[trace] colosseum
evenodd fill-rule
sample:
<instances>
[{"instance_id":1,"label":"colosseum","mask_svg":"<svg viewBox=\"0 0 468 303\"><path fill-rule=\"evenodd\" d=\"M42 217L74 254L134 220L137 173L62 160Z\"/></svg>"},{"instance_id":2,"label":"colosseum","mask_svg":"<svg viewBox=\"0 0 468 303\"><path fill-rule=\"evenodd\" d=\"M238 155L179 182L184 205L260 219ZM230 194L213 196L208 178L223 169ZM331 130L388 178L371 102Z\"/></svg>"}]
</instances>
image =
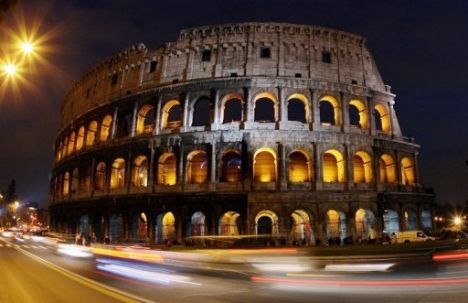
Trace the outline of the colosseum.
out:
<instances>
[{"instance_id":1,"label":"colosseum","mask_svg":"<svg viewBox=\"0 0 468 303\"><path fill-rule=\"evenodd\" d=\"M373 229L381 237L400 230L431 229L434 195L421 185L418 164L418 147L413 138L403 137L394 107L395 96L383 81L363 37L341 31L315 26L278 23L239 23L194 28L181 31L178 40L150 50L141 43L128 48L97 65L72 87L60 108L60 124L55 145L55 160L51 176L50 212L52 231L66 233L80 232L114 242L162 243L168 240L181 243L188 237L197 236L241 237L245 235L272 235L293 243L312 245L336 239L342 243L367 239Z\"/></svg>"}]
</instances>

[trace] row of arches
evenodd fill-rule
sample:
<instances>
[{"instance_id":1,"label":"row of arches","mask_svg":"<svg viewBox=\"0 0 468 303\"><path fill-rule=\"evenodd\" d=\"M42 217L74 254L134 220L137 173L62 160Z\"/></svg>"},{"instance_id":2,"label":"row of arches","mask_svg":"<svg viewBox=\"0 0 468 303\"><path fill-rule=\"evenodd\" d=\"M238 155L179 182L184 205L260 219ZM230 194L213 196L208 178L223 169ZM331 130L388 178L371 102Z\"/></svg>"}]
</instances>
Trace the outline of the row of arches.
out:
<instances>
[{"instance_id":1,"label":"row of arches","mask_svg":"<svg viewBox=\"0 0 468 303\"><path fill-rule=\"evenodd\" d=\"M379 228L376 216L372 210L365 208L358 208L350 219L342 210L330 208L326 211L322 220L322 228L319 228L311 213L303 209L296 209L287 216L280 219L285 221L281 223L279 217L274 211L267 209L257 212L253 218L253 234L262 235L282 236L289 240L289 243L316 244L320 238L327 243L347 243L344 241L360 242L377 236L378 229L380 236L390 235L401 230L432 229L431 218L429 210L422 210L419 220L417 213L411 209L404 210L401 222L397 211L390 209L385 209L381 220L381 224ZM180 234L184 237L195 237L211 235L228 236L238 236L244 234L246 226L241 214L231 209L217 218L206 214L202 211L195 211L185 218L177 217L170 211L159 213L151 217L145 212L133 213L129 218L127 235L125 235L124 219L122 214L112 214L108 219L108 228L99 227L99 231L108 230L108 236L111 242L120 242L127 238L133 241L147 241L151 236L156 243L164 243L169 240L173 242L178 238L177 229L182 227ZM84 234L88 234L90 220L88 215L82 215L79 220L79 231ZM183 224L177 220L184 220ZM101 225L104 220L100 219Z\"/></svg>"},{"instance_id":2,"label":"row of arches","mask_svg":"<svg viewBox=\"0 0 468 303\"><path fill-rule=\"evenodd\" d=\"M94 145L100 142L106 142L112 137L120 138L128 136L152 134L156 126L157 121L155 105L145 104L138 108L134 117L133 112L128 110L120 110L117 115L108 114L99 119L94 119L88 123L83 123L77 130L73 130L59 140L56 147L56 160L58 161L75 152ZM244 97L237 93L231 93L221 98L220 118L215 118L214 104L209 97L201 97L190 103L188 125L196 127L210 125L214 120L218 120L222 123L229 123L245 121L248 115L245 109ZM276 96L269 92L263 92L253 96L253 120L257 122L276 122L280 120L279 102ZM287 106L287 120L303 123L311 123L313 119L309 99L302 93L293 93L286 98ZM184 124L184 114L183 103L177 99L172 99L167 101L162 105L160 126L161 130L177 130ZM335 97L327 95L319 99L320 123L326 126L342 124L342 118L340 102ZM348 104L350 125L364 129L370 128L368 110L365 102L359 99L351 99ZM386 133L391 133L391 122L388 107L382 103L376 103L373 110L376 129Z\"/></svg>"},{"instance_id":3,"label":"row of arches","mask_svg":"<svg viewBox=\"0 0 468 303\"><path fill-rule=\"evenodd\" d=\"M110 165L104 161L98 162L95 167L75 168L71 171L67 171L55 177L53 190L56 196L61 195L65 196L77 192L88 192L92 189L99 191L121 189L129 185L133 187L147 187L150 181L150 161L146 155L138 155L129 163L122 157L115 158ZM384 154L379 157L378 171L380 183L394 183L398 181L405 185L414 185L416 181L413 161L408 157L403 157L400 162L401 179L397 181L396 164L392 156L388 154ZM208 153L203 150L193 150L186 155L185 166L185 178L182 183L191 184L204 184L210 181L211 163ZM254 154L252 166L254 182L263 183L276 182L278 178L278 161L276 152L268 147L258 149ZM305 183L314 180L314 167L312 159L306 150L297 149L288 154L287 179L291 183ZM165 152L159 156L153 170L155 184L169 186L181 183L179 172L179 162L176 154L172 152ZM329 149L323 153L321 162L322 172L322 181L326 183L342 183L346 181L346 162L341 152L335 149ZM219 182L235 183L242 181L245 168L240 150L234 149L228 149L222 154L219 170ZM374 182L374 171L372 158L366 151L358 151L352 157L352 181L357 184Z\"/></svg>"}]
</instances>

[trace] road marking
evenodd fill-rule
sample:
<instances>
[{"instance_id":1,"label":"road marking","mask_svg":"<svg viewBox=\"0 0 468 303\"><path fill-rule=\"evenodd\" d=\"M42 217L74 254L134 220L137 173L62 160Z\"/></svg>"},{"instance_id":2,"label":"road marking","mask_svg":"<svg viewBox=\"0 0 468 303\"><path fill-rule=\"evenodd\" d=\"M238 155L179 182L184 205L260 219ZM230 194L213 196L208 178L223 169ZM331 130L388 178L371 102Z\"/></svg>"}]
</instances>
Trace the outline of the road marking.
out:
<instances>
[{"instance_id":1,"label":"road marking","mask_svg":"<svg viewBox=\"0 0 468 303\"><path fill-rule=\"evenodd\" d=\"M8 243L4 245L7 247L10 248L12 247L12 245Z\"/></svg>"},{"instance_id":2,"label":"road marking","mask_svg":"<svg viewBox=\"0 0 468 303\"><path fill-rule=\"evenodd\" d=\"M148 303L157 303L155 302L138 296L101 283L85 277L68 270L62 267L52 263L21 248L18 246L14 248L20 252L36 261L61 274L79 283L99 292L122 302L131 303L143 302Z\"/></svg>"},{"instance_id":3,"label":"road marking","mask_svg":"<svg viewBox=\"0 0 468 303\"><path fill-rule=\"evenodd\" d=\"M32 248L30 246L26 245L22 245L22 247L27 249Z\"/></svg>"}]
</instances>

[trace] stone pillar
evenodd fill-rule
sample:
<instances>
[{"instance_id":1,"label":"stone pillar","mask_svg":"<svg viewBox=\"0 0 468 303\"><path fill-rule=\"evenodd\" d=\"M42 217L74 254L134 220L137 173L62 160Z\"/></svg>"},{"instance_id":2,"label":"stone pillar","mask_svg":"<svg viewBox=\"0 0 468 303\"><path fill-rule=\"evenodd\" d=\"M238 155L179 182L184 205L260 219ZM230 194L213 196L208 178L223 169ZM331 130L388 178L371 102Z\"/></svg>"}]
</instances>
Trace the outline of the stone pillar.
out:
<instances>
[{"instance_id":1,"label":"stone pillar","mask_svg":"<svg viewBox=\"0 0 468 303\"><path fill-rule=\"evenodd\" d=\"M132 175L132 152L130 151L128 155L128 157L126 163L125 181L127 190L126 193L130 192L130 188L132 185L131 177Z\"/></svg>"},{"instance_id":2,"label":"stone pillar","mask_svg":"<svg viewBox=\"0 0 468 303\"><path fill-rule=\"evenodd\" d=\"M90 182L90 196L92 197L94 195L95 183L96 164L96 160L94 156L92 159L91 167Z\"/></svg>"},{"instance_id":3,"label":"stone pillar","mask_svg":"<svg viewBox=\"0 0 468 303\"><path fill-rule=\"evenodd\" d=\"M369 97L365 100L367 100L367 104L366 105L368 110L369 128L370 128L369 131L370 135L376 135L377 133L375 120L374 113L374 104L372 98Z\"/></svg>"},{"instance_id":4,"label":"stone pillar","mask_svg":"<svg viewBox=\"0 0 468 303\"><path fill-rule=\"evenodd\" d=\"M110 162L105 162L106 166L105 175L105 186L104 191L107 193L105 194L109 194L111 190L111 182L112 164L114 163Z\"/></svg>"},{"instance_id":5,"label":"stone pillar","mask_svg":"<svg viewBox=\"0 0 468 303\"><path fill-rule=\"evenodd\" d=\"M423 229L422 222L422 208L420 204L421 203L417 203L417 210L416 208L417 215L416 219L417 227L418 230L422 230Z\"/></svg>"},{"instance_id":6,"label":"stone pillar","mask_svg":"<svg viewBox=\"0 0 468 303\"><path fill-rule=\"evenodd\" d=\"M348 100L348 96L342 93L340 93L340 101L339 101L341 109L341 128L343 132L349 132L350 127L349 112Z\"/></svg>"},{"instance_id":7,"label":"stone pillar","mask_svg":"<svg viewBox=\"0 0 468 303\"><path fill-rule=\"evenodd\" d=\"M112 125L111 132L111 139L114 139L116 136L117 129L118 117L118 107L115 107L113 115ZM102 126L102 123L101 124Z\"/></svg>"},{"instance_id":8,"label":"stone pillar","mask_svg":"<svg viewBox=\"0 0 468 303\"><path fill-rule=\"evenodd\" d=\"M287 177L286 160L287 156L286 154L285 145L278 142L277 141L278 157L280 161L279 166L280 177L279 180L279 186L280 190L287 190Z\"/></svg>"},{"instance_id":9,"label":"stone pillar","mask_svg":"<svg viewBox=\"0 0 468 303\"><path fill-rule=\"evenodd\" d=\"M150 155L148 163L148 187L152 189L150 190L153 191L153 187L155 183L155 172L157 176L157 165L154 164L155 154L154 141L151 141L150 146Z\"/></svg>"},{"instance_id":10,"label":"stone pillar","mask_svg":"<svg viewBox=\"0 0 468 303\"><path fill-rule=\"evenodd\" d=\"M417 152L415 152L413 156L414 165L413 165L415 180L415 185L417 186L421 186L422 183L420 179L419 164L418 157L419 153Z\"/></svg>"},{"instance_id":11,"label":"stone pillar","mask_svg":"<svg viewBox=\"0 0 468 303\"><path fill-rule=\"evenodd\" d=\"M396 170L396 175L397 173L396 179L398 183L399 186L401 186L403 182L402 181L402 173L401 169L400 156L397 150L394 150L394 155Z\"/></svg>"},{"instance_id":12,"label":"stone pillar","mask_svg":"<svg viewBox=\"0 0 468 303\"><path fill-rule=\"evenodd\" d=\"M216 143L214 140L211 144L211 156L210 175L210 182L214 184L215 182L216 184L216 162L217 164L216 157Z\"/></svg>"},{"instance_id":13,"label":"stone pillar","mask_svg":"<svg viewBox=\"0 0 468 303\"><path fill-rule=\"evenodd\" d=\"M155 126L153 131L153 135L158 135L161 131L161 118L162 112L161 114L162 102L163 100L161 95L159 95L157 101L156 113Z\"/></svg>"},{"instance_id":14,"label":"stone pillar","mask_svg":"<svg viewBox=\"0 0 468 303\"><path fill-rule=\"evenodd\" d=\"M188 91L185 95L184 101L183 104L183 123L182 128L183 126L184 132L189 126L190 128L190 123L189 114L191 114L189 109L190 105L190 95Z\"/></svg>"},{"instance_id":15,"label":"stone pillar","mask_svg":"<svg viewBox=\"0 0 468 303\"><path fill-rule=\"evenodd\" d=\"M182 185L182 189L185 183L184 172L184 151L183 146L181 143L179 146L178 169L177 183Z\"/></svg>"},{"instance_id":16,"label":"stone pillar","mask_svg":"<svg viewBox=\"0 0 468 303\"><path fill-rule=\"evenodd\" d=\"M134 137L136 133L137 121L138 111L139 103L135 101L132 116L132 123L130 136L133 137Z\"/></svg>"},{"instance_id":17,"label":"stone pillar","mask_svg":"<svg viewBox=\"0 0 468 303\"><path fill-rule=\"evenodd\" d=\"M219 127L217 126L223 122L221 121L219 116L220 114L220 109L219 90L217 89L214 90L213 99L215 100L212 100L214 108L214 114L213 121L211 126L211 130L215 130Z\"/></svg>"},{"instance_id":18,"label":"stone pillar","mask_svg":"<svg viewBox=\"0 0 468 303\"><path fill-rule=\"evenodd\" d=\"M351 150L348 145L344 145L344 151L343 156L345 163L345 178L347 186L348 189L352 189L354 186L354 180L353 163L352 159L353 155Z\"/></svg>"},{"instance_id":19,"label":"stone pillar","mask_svg":"<svg viewBox=\"0 0 468 303\"><path fill-rule=\"evenodd\" d=\"M277 87L278 97L278 105L277 103L278 109L278 115L277 119L280 123L279 122L280 126L282 122L284 122L288 121L287 105L285 99L284 101L283 91L281 87Z\"/></svg>"},{"instance_id":20,"label":"stone pillar","mask_svg":"<svg viewBox=\"0 0 468 303\"><path fill-rule=\"evenodd\" d=\"M314 130L319 129L321 124L320 119L320 105L319 94L317 90L311 90L311 94L312 118L312 129Z\"/></svg>"},{"instance_id":21,"label":"stone pillar","mask_svg":"<svg viewBox=\"0 0 468 303\"><path fill-rule=\"evenodd\" d=\"M314 144L314 150L313 159L314 157L313 163L315 174L315 180L316 188L317 190L322 189L323 185L323 170L322 151L322 147L317 143L312 143L313 146Z\"/></svg>"},{"instance_id":22,"label":"stone pillar","mask_svg":"<svg viewBox=\"0 0 468 303\"><path fill-rule=\"evenodd\" d=\"M251 99L251 88L249 87L244 87L244 91L245 107L245 116L244 116L247 122L250 123L254 122L254 105Z\"/></svg>"}]
</instances>

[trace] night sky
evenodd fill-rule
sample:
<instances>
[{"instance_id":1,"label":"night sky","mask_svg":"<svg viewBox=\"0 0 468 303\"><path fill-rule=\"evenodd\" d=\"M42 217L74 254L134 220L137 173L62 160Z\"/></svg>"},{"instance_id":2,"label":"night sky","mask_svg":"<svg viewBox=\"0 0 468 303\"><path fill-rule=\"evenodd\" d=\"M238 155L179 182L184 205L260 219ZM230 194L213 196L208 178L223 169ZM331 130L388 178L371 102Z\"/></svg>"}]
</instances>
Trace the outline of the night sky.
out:
<instances>
[{"instance_id":1,"label":"night sky","mask_svg":"<svg viewBox=\"0 0 468 303\"><path fill-rule=\"evenodd\" d=\"M23 201L35 201L47 206L48 185L53 156L52 147L57 129L59 106L67 90L91 67L116 52L138 42L144 42L148 48L154 48L166 42L176 40L180 29L211 24L252 21L267 22L286 22L324 26L354 33L365 37L385 83L389 85L397 96L395 107L404 136L416 137L416 142L422 145L420 153L420 165L424 184L435 189L439 203L462 203L468 199L468 167L465 163L468 158L468 71L468 1L314 1L310 0L260 1L245 0L187 1L70 0L50 1L20 1L3 15L3 20L0 24L0 56L7 57L9 38L5 31L15 30L21 13L28 28L40 23L38 34L44 36L43 62L32 63L15 93L8 87L0 87L0 189L5 189L12 178L16 180L18 194Z\"/></svg>"}]
</instances>

